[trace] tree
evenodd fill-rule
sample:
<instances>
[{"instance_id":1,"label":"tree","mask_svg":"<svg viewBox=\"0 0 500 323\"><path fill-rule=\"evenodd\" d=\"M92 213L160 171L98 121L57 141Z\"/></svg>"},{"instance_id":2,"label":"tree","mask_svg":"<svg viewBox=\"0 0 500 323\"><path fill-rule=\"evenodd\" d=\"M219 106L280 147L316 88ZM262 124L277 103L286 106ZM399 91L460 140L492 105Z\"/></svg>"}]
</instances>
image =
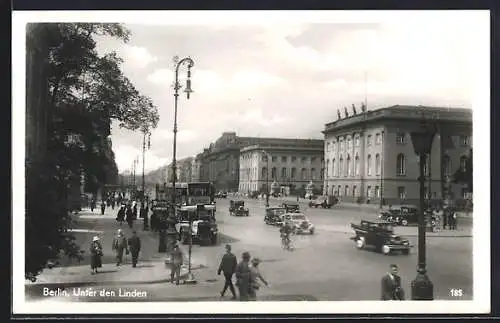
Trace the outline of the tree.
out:
<instances>
[{"instance_id":1,"label":"tree","mask_svg":"<svg viewBox=\"0 0 500 323\"><path fill-rule=\"evenodd\" d=\"M49 70L47 82L49 118L47 132L49 140L44 157L40 161L27 163L26 176L26 260L25 275L27 279L34 279L50 263L58 263L62 253L72 259L82 259L82 252L74 241L74 237L69 230L72 225L68 195L72 187L80 183L81 173L85 174L88 191L94 191L105 182L116 181L118 171L108 137L111 132L111 120L117 120L120 126L132 130L151 129L156 128L159 118L157 109L150 99L140 94L129 80L120 70L121 59L113 52L100 57L96 49L95 36L114 37L127 43L130 32L120 24L93 24L85 23L69 24L41 24L37 35L39 43L46 47L48 53L45 63Z\"/></svg>"}]
</instances>

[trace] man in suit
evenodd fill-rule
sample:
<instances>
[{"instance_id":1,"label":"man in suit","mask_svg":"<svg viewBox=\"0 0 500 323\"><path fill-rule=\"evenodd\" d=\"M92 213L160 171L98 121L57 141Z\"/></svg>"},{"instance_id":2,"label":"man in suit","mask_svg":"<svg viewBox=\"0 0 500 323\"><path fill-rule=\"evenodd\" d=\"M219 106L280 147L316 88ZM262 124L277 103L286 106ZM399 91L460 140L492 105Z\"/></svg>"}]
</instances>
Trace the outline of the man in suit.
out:
<instances>
[{"instance_id":1,"label":"man in suit","mask_svg":"<svg viewBox=\"0 0 500 323\"><path fill-rule=\"evenodd\" d=\"M381 294L381 300L404 300L404 291L401 286L401 278L398 274L400 270L396 264L390 264L390 271L382 277L381 284L382 293Z\"/></svg>"},{"instance_id":2,"label":"man in suit","mask_svg":"<svg viewBox=\"0 0 500 323\"><path fill-rule=\"evenodd\" d=\"M228 243L225 248L226 252L222 258L218 271L218 275L220 275L222 270L224 274L225 279L225 283L223 289L220 294L222 298L223 297L228 287L233 295L232 300L236 299L235 289L232 282L232 278L237 266L237 259L235 255L231 251L231 247Z\"/></svg>"},{"instance_id":3,"label":"man in suit","mask_svg":"<svg viewBox=\"0 0 500 323\"><path fill-rule=\"evenodd\" d=\"M141 241L139 237L137 235L136 230L132 230L132 237L129 238L128 241L129 250L131 254L132 260L132 267L134 267L135 269L138 260L138 256L141 248Z\"/></svg>"}]
</instances>

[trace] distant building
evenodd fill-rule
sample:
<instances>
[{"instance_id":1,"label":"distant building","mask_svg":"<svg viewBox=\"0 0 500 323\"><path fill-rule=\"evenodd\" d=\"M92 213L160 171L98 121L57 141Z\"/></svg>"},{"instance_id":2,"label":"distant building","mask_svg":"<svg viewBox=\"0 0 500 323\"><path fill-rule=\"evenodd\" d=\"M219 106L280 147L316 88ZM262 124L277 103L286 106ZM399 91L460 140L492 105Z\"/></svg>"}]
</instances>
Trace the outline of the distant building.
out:
<instances>
[{"instance_id":1,"label":"distant building","mask_svg":"<svg viewBox=\"0 0 500 323\"><path fill-rule=\"evenodd\" d=\"M178 182L191 182L192 180L192 165L193 157L188 157L176 161L176 171L177 175L176 180ZM167 182L171 182L172 180L172 164L173 163L169 164L166 170L167 174L166 173Z\"/></svg>"},{"instance_id":2,"label":"distant building","mask_svg":"<svg viewBox=\"0 0 500 323\"><path fill-rule=\"evenodd\" d=\"M249 137L238 137L235 132L224 132L220 137L199 155L200 165L200 180L213 182L217 190L232 191L238 191L240 188L240 150L245 147L257 145L281 145L285 142L289 142L300 141L300 139L287 139L271 138Z\"/></svg>"},{"instance_id":3,"label":"distant building","mask_svg":"<svg viewBox=\"0 0 500 323\"><path fill-rule=\"evenodd\" d=\"M267 186L270 185L269 191L273 193L279 193L287 195L297 193L304 194L307 187L311 182L320 193L322 191L324 168L324 161L323 140L307 139L266 139L260 144L245 147L240 150L240 171L239 192L250 192L254 191L267 192L268 190Z\"/></svg>"},{"instance_id":4,"label":"distant building","mask_svg":"<svg viewBox=\"0 0 500 323\"><path fill-rule=\"evenodd\" d=\"M192 157L191 166L191 179L193 182L197 182L201 181L200 171L201 165L201 154L197 154L193 159Z\"/></svg>"},{"instance_id":5,"label":"distant building","mask_svg":"<svg viewBox=\"0 0 500 323\"><path fill-rule=\"evenodd\" d=\"M426 180L426 197L440 203L448 195L454 200L464 198L467 194L465 186L460 184L451 184L449 180L458 167L464 167L472 142L472 111L468 109L427 107L419 106L393 106L386 108L362 113L326 124L323 132L325 136L325 175L324 186L326 194L340 196L342 200L376 203L383 201L387 204L418 204L419 196L419 185L417 181L419 174L418 158L414 151L410 132L418 130L421 122L424 118L436 124L437 133L434 138L429 163L425 166Z\"/></svg>"}]
</instances>

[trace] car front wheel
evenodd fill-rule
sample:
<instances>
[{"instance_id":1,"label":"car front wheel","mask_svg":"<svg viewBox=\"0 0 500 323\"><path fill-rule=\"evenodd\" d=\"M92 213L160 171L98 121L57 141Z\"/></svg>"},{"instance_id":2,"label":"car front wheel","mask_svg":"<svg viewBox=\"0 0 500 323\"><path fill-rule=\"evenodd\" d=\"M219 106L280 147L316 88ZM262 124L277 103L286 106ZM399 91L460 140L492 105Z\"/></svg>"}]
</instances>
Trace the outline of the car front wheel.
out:
<instances>
[{"instance_id":1,"label":"car front wheel","mask_svg":"<svg viewBox=\"0 0 500 323\"><path fill-rule=\"evenodd\" d=\"M315 230L314 229L310 229L310 231L309 231L312 236L315 232Z\"/></svg>"},{"instance_id":2,"label":"car front wheel","mask_svg":"<svg viewBox=\"0 0 500 323\"><path fill-rule=\"evenodd\" d=\"M364 248L365 244L365 240L364 237L361 237L356 240L356 247L357 249L361 249Z\"/></svg>"},{"instance_id":3,"label":"car front wheel","mask_svg":"<svg viewBox=\"0 0 500 323\"><path fill-rule=\"evenodd\" d=\"M410 251L409 249L404 249L403 251L402 249L402 254L407 255L409 255Z\"/></svg>"},{"instance_id":4,"label":"car front wheel","mask_svg":"<svg viewBox=\"0 0 500 323\"><path fill-rule=\"evenodd\" d=\"M401 223L403 226L407 226L408 225L408 221L405 219L404 218L401 222Z\"/></svg>"}]
</instances>

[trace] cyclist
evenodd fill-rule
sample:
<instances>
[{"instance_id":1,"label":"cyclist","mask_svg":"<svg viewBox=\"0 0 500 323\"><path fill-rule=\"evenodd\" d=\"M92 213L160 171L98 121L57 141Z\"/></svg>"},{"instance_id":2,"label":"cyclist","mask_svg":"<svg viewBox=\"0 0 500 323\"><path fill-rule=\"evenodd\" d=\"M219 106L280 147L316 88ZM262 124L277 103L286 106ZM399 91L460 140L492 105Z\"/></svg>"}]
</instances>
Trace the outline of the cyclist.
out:
<instances>
[{"instance_id":1,"label":"cyclist","mask_svg":"<svg viewBox=\"0 0 500 323\"><path fill-rule=\"evenodd\" d=\"M290 236L293 231L293 227L291 222L290 221L286 221L284 225L280 228L280 234L283 246L287 248L289 248L290 242Z\"/></svg>"}]
</instances>

